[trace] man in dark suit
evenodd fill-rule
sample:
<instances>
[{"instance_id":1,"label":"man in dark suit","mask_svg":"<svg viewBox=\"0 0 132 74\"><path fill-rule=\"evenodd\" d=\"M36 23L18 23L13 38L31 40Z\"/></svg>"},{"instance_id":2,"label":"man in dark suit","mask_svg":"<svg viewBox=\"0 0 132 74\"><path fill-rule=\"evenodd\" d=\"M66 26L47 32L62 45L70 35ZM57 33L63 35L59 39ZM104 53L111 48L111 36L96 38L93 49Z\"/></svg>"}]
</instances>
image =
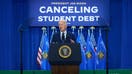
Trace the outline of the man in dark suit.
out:
<instances>
[{"instance_id":1,"label":"man in dark suit","mask_svg":"<svg viewBox=\"0 0 132 74\"><path fill-rule=\"evenodd\" d=\"M72 33L67 31L67 22L64 20L60 20L58 23L58 24L60 31L60 32L55 33L53 36L52 43L75 43L76 39L75 41L75 37Z\"/></svg>"}]
</instances>

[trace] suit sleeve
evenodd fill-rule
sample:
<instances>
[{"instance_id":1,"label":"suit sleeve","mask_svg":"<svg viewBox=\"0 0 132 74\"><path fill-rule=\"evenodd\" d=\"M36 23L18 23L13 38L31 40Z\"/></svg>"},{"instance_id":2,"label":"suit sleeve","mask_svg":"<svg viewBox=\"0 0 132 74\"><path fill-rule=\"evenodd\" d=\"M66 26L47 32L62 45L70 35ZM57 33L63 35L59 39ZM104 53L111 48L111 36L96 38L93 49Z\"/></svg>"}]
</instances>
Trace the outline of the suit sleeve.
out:
<instances>
[{"instance_id":1,"label":"suit sleeve","mask_svg":"<svg viewBox=\"0 0 132 74\"><path fill-rule=\"evenodd\" d=\"M72 34L72 38L75 42L76 44L76 39L74 34Z\"/></svg>"}]
</instances>

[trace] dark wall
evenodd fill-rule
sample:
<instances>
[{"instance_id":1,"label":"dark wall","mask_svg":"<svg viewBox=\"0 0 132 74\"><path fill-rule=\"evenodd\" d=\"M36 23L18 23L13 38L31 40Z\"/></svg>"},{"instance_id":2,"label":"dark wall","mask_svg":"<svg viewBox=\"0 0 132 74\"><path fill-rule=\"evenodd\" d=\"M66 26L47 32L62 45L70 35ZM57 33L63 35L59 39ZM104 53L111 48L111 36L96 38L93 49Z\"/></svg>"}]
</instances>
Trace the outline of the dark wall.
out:
<instances>
[{"instance_id":1,"label":"dark wall","mask_svg":"<svg viewBox=\"0 0 132 74\"><path fill-rule=\"evenodd\" d=\"M132 4L131 6L132 1L130 0L123 0L123 5L122 10L123 8L122 14L123 18L122 16L122 45L121 43L122 53L120 54L124 54L120 57L122 57L121 60L121 68L132 68L132 56L131 58L132 54L132 14L131 16L132 10Z\"/></svg>"},{"instance_id":2,"label":"dark wall","mask_svg":"<svg viewBox=\"0 0 132 74\"><path fill-rule=\"evenodd\" d=\"M109 54L109 67L112 68L120 68L121 62L120 63L121 59L121 36L122 32L120 31L122 31L121 26L122 28L122 21L121 23L122 19L122 1L115 1L111 0L110 7L110 23L109 38L109 46L108 44L109 48L108 52Z\"/></svg>"},{"instance_id":3,"label":"dark wall","mask_svg":"<svg viewBox=\"0 0 132 74\"><path fill-rule=\"evenodd\" d=\"M1 0L0 3L0 69L19 69L20 62L19 43L20 42L19 37L19 33L18 28L20 24L24 24L26 21L28 17L28 1L22 0ZM132 28L131 30L132 25L131 14L132 10L131 5L131 0L110 0L110 21L109 40L109 68L115 69L116 68L120 69L121 68L126 68L124 69L131 68L132 68L132 60L131 56L132 56L131 52L132 52L131 48L132 44L132 33L131 35ZM31 44L37 47L39 42L33 40L36 39L40 39L41 35L40 28L36 28L34 29L29 29L23 32L26 36L23 37L24 43L25 43L23 47L23 57L24 69L38 69L38 65L37 67L36 61L30 61L36 56L33 56L33 54L37 55L36 54L37 51L32 49L38 49L36 48L31 47L30 42L34 42ZM32 31L34 31L34 34L38 35L38 37L32 37ZM35 63L36 65L34 65Z\"/></svg>"},{"instance_id":4,"label":"dark wall","mask_svg":"<svg viewBox=\"0 0 132 74\"><path fill-rule=\"evenodd\" d=\"M14 34L15 30L14 29L15 25L13 25L13 17L12 13L13 15L12 11L13 13L12 7L13 9L12 2L11 0L6 1L8 0L3 0L5 1L0 1L0 69L10 69L15 68L16 64L15 66L15 60L14 63L12 59L13 55L11 54L16 54L16 53L12 51L17 51L17 48L14 47L14 45L16 41L14 38L15 38Z\"/></svg>"}]
</instances>

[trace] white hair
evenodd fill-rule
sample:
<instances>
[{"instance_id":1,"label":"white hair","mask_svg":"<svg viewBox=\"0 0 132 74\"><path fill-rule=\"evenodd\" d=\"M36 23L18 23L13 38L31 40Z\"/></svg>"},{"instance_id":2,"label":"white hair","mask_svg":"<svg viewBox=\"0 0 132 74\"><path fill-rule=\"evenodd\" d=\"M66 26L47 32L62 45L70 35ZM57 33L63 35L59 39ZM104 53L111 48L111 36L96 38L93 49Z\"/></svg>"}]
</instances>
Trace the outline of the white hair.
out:
<instances>
[{"instance_id":1,"label":"white hair","mask_svg":"<svg viewBox=\"0 0 132 74\"><path fill-rule=\"evenodd\" d=\"M63 22L66 26L67 25L67 21L62 19L63 20L59 20L59 22Z\"/></svg>"}]
</instances>

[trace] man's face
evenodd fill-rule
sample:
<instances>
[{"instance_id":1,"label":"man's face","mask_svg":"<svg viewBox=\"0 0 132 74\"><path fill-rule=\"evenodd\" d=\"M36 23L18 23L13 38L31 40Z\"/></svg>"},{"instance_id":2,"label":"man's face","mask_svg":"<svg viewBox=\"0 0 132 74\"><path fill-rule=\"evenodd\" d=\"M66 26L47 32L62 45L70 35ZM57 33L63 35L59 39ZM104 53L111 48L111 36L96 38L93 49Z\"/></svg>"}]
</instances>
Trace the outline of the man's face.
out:
<instances>
[{"instance_id":1,"label":"man's face","mask_svg":"<svg viewBox=\"0 0 132 74\"><path fill-rule=\"evenodd\" d=\"M65 21L59 21L58 25L59 23L59 28L61 32L64 32L66 30L67 26Z\"/></svg>"}]
</instances>

